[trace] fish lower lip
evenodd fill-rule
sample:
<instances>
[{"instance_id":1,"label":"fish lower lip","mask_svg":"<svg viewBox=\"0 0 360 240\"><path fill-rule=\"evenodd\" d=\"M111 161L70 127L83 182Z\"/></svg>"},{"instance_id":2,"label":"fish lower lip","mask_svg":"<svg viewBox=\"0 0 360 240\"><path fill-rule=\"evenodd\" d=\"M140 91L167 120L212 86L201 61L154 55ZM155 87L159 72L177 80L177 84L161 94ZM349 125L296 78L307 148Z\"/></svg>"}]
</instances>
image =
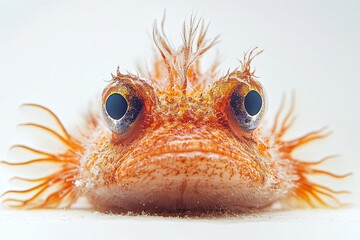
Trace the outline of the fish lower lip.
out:
<instances>
[{"instance_id":1,"label":"fish lower lip","mask_svg":"<svg viewBox=\"0 0 360 240\"><path fill-rule=\"evenodd\" d=\"M207 154L222 157L227 157L231 162L242 161L247 161L251 166L251 156L243 151L238 149L234 148L234 146L223 144L225 143L214 142L210 140L204 139L178 139L163 143L155 144L154 148L146 150L142 149L136 152L130 153L120 165L127 164L134 161L140 161L143 159L156 158L163 155L183 155L187 154L190 155L195 153L202 154Z\"/></svg>"},{"instance_id":2,"label":"fish lower lip","mask_svg":"<svg viewBox=\"0 0 360 240\"><path fill-rule=\"evenodd\" d=\"M124 162L118 167L117 171L118 180L125 179L129 177L145 175L150 175L153 173L158 173L158 177L161 177L159 172L162 172L164 176L176 176L183 175L188 177L192 175L197 178L201 171L204 177L210 177L215 174L222 175L228 175L228 177L250 175L248 176L254 179L263 179L259 166L251 160L243 158L234 159L232 156L213 151L207 151L195 149L184 151L168 151L153 155L140 155L137 157Z\"/></svg>"},{"instance_id":3,"label":"fish lower lip","mask_svg":"<svg viewBox=\"0 0 360 240\"><path fill-rule=\"evenodd\" d=\"M169 152L147 158L142 160L134 159L123 164L117 171L116 181L106 187L102 187L94 190L92 198L96 201L104 201L102 205L114 204L114 206L133 211L142 211L140 210L165 212L172 209L177 211L180 209L190 210L207 209L211 210L233 208L246 205L250 207L257 206L259 200L266 199L267 195L257 188L264 182L261 176L253 167L248 165L244 161L236 163L235 159L230 159L226 156L211 152L206 154L202 151L190 151L188 152Z\"/></svg>"}]
</instances>

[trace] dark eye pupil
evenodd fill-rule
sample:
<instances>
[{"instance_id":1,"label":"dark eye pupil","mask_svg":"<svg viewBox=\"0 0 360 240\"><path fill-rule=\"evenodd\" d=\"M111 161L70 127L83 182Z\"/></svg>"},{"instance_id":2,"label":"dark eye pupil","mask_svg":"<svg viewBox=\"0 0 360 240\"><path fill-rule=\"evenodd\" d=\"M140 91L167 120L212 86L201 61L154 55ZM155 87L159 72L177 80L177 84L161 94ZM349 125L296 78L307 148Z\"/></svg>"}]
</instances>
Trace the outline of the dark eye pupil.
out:
<instances>
[{"instance_id":1,"label":"dark eye pupil","mask_svg":"<svg viewBox=\"0 0 360 240\"><path fill-rule=\"evenodd\" d=\"M118 120L122 118L125 114L128 108L128 104L126 100L121 94L116 93L109 96L106 102L106 110L109 116L113 119Z\"/></svg>"},{"instance_id":2,"label":"dark eye pupil","mask_svg":"<svg viewBox=\"0 0 360 240\"><path fill-rule=\"evenodd\" d=\"M252 90L245 96L245 100L244 102L245 108L248 114L252 116L256 115L260 110L262 105L262 99L260 95L257 91L253 90Z\"/></svg>"}]
</instances>

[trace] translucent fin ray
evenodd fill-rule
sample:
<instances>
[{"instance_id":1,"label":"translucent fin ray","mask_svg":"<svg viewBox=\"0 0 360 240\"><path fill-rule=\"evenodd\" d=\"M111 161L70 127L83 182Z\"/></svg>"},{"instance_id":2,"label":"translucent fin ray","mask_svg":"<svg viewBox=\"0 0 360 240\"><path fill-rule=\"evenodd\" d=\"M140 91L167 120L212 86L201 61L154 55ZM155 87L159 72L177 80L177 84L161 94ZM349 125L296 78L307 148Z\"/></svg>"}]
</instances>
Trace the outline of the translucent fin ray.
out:
<instances>
[{"instance_id":1,"label":"translucent fin ray","mask_svg":"<svg viewBox=\"0 0 360 240\"><path fill-rule=\"evenodd\" d=\"M24 106L39 108L51 116L56 122L61 132L61 134L55 130L39 124L31 123L22 124L21 126L33 127L43 131L48 134L55 137L66 147L65 151L59 154L50 153L37 149L23 145L16 145L11 148L15 148L21 149L39 156L40 157L26 161L18 162L3 161L0 163L12 167L30 167L35 168L43 164L52 164L57 167L45 176L29 178L18 176L11 179L26 182L29 186L22 189L15 190L11 189L1 195L2 201L12 207L29 209L36 208L70 207L79 198L79 191L75 185L75 180L78 173L79 162L83 149L77 140L70 136L61 123L58 117L50 110L42 106L34 104L25 104Z\"/></svg>"},{"instance_id":2,"label":"translucent fin ray","mask_svg":"<svg viewBox=\"0 0 360 240\"><path fill-rule=\"evenodd\" d=\"M329 171L318 169L319 165L331 159L338 157L337 155L330 155L323 158L318 161L312 162L303 161L293 157L293 152L297 149L315 141L326 138L332 132L326 131L328 128L323 128L319 130L313 131L295 139L288 141L282 139L293 124L294 104L295 100L293 96L290 106L290 110L288 110L284 118L280 120L281 113L284 111L284 96L280 107L275 117L275 121L271 131L274 136L274 140L278 144L281 157L288 160L293 167L295 179L292 183L295 185L288 195L289 196L282 201L286 206L286 204L298 206L319 207L333 208L337 207L344 206L336 196L340 194L349 194L349 191L336 191L328 187L309 180L308 176L322 175L337 179L343 179L353 175L350 173L339 175Z\"/></svg>"}]
</instances>

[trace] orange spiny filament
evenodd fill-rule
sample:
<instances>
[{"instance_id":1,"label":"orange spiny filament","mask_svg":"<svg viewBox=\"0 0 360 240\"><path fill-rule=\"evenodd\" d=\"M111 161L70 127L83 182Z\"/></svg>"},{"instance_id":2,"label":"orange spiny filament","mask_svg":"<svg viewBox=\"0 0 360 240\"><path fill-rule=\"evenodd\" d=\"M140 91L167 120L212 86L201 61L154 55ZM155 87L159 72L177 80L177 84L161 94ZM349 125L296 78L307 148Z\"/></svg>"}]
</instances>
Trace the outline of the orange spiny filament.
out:
<instances>
[{"instance_id":1,"label":"orange spiny filament","mask_svg":"<svg viewBox=\"0 0 360 240\"><path fill-rule=\"evenodd\" d=\"M78 191L73 187L78 170L78 159L83 150L78 141L72 138L67 132L55 114L48 109L39 105L31 104L26 104L22 106L37 108L42 110L50 115L60 129L60 133L54 130L44 126L32 123L22 124L22 126L34 127L51 135L67 147L66 153L56 154L49 153L23 145L15 145L11 149L21 149L40 157L26 161L18 162L12 162L2 161L1 164L14 167L28 166L29 165L34 166L38 164L52 164L56 165L56 170L46 176L37 178L31 178L15 177L11 179L29 183L30 187L19 190L9 190L1 195L4 203L9 203L10 207L21 208L44 208L69 207L78 199Z\"/></svg>"},{"instance_id":2,"label":"orange spiny filament","mask_svg":"<svg viewBox=\"0 0 360 240\"><path fill-rule=\"evenodd\" d=\"M288 132L295 120L294 114L295 100L294 94L293 93L290 108L280 124L280 116L284 106L284 97L282 100L279 110L276 115L273 127L271 132L275 137L275 141L278 146L282 158L290 160L294 167L294 175L298 177L294 184L295 184L294 189L290 192L289 197L284 203L289 205L315 207L326 207L330 208L334 207L345 206L337 199L336 195L343 194L349 194L349 191L336 191L328 187L313 182L307 177L311 175L322 175L336 179L343 179L353 174L350 173L338 175L328 171L314 168L331 159L337 157L336 155L328 156L314 162L306 162L293 157L293 152L297 149L309 143L326 138L331 133L323 131L326 129L325 128L311 132L291 141L286 141L282 140L283 136ZM295 198L295 202L290 201Z\"/></svg>"}]
</instances>

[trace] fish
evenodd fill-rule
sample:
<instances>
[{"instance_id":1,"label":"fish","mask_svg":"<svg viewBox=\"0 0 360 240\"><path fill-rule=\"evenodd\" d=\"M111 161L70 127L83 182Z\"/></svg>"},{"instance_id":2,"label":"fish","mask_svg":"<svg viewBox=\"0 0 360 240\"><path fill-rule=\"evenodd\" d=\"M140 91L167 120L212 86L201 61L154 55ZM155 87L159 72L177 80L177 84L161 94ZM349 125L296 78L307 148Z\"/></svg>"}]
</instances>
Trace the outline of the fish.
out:
<instances>
[{"instance_id":1,"label":"fish","mask_svg":"<svg viewBox=\"0 0 360 240\"><path fill-rule=\"evenodd\" d=\"M20 190L9 190L2 194L3 203L11 207L23 209L60 208L71 208L80 198L87 198L90 208L114 212L178 213L189 212L199 213L218 212L231 212L238 213L279 207L283 209L300 208L339 207L344 204L338 200L338 194L348 194L348 191L337 191L311 178L317 175L323 175L330 178L343 179L352 174L339 175L321 168L321 164L337 156L329 155L318 161L311 162L295 157L294 152L305 145L326 138L329 134L326 129L317 130L291 140L284 139L294 122L294 97L287 111L284 107L284 97L271 128L263 125L268 103L264 88L252 67L252 62L262 51L256 48L245 53L237 68L220 75L218 59L208 69L203 69L200 63L203 56L219 42L219 36L211 39L207 36L209 25L193 16L182 25L182 44L176 48L169 42L164 29L165 16L159 25L155 20L152 36L157 53L151 69L139 69L138 74L122 73L118 67L100 96L98 111L88 111L81 132L68 132L54 112L44 106L36 104L24 104L23 107L34 109L47 114L56 127L52 128L36 123L22 124L53 136L65 149L60 153L54 153L25 145L16 145L11 148L34 154L35 158L18 162L2 160L1 165L21 167L33 172L39 166L46 164L53 166L52 171L35 178L18 177L12 178L27 185Z\"/></svg>"}]
</instances>

